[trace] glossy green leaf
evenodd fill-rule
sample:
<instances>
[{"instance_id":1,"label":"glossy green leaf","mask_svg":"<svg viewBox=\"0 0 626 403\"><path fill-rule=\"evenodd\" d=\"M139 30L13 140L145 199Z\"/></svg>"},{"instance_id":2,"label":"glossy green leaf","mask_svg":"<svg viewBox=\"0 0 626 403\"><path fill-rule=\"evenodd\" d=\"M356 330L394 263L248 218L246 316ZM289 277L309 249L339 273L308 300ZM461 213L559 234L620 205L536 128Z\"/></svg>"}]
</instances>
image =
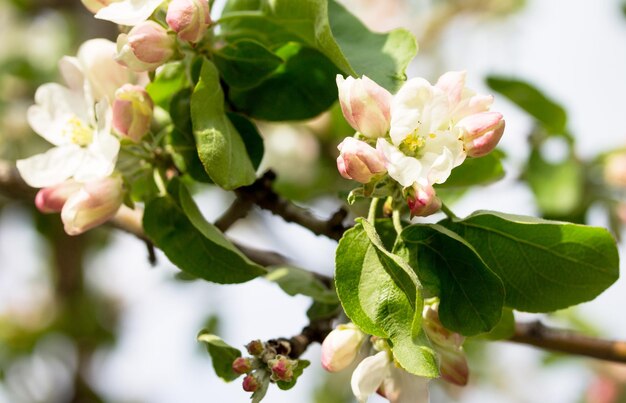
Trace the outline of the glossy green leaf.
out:
<instances>
[{"instance_id":1,"label":"glossy green leaf","mask_svg":"<svg viewBox=\"0 0 626 403\"><path fill-rule=\"evenodd\" d=\"M271 268L269 273L264 277L268 280L276 283L288 294L292 296L299 294L311 297L316 301L326 304L335 304L339 302L336 293L328 288L319 278L315 276L312 272L294 267L287 267L281 267Z\"/></svg>"},{"instance_id":2,"label":"glossy green leaf","mask_svg":"<svg viewBox=\"0 0 626 403\"><path fill-rule=\"evenodd\" d=\"M498 76L490 76L486 79L489 87L505 96L536 119L549 133L567 135L567 118L566 111L558 104L544 95L541 91L534 86L524 81Z\"/></svg>"},{"instance_id":3,"label":"glossy green leaf","mask_svg":"<svg viewBox=\"0 0 626 403\"><path fill-rule=\"evenodd\" d=\"M171 96L177 93L189 85L186 74L184 62L172 62L167 64L166 64L161 68L153 81L147 85L146 89L155 104L169 111Z\"/></svg>"},{"instance_id":4,"label":"glossy green leaf","mask_svg":"<svg viewBox=\"0 0 626 403\"><path fill-rule=\"evenodd\" d=\"M336 256L336 287L345 312L351 320L367 333L390 339L393 345L393 353L396 360L406 370L419 376L434 377L439 375L435 354L421 327L423 302L419 290L414 291L415 300L409 301L404 291L399 288L386 270L379 257L379 246L374 246L360 222L354 227L347 231L339 243Z\"/></svg>"},{"instance_id":5,"label":"glossy green leaf","mask_svg":"<svg viewBox=\"0 0 626 403\"><path fill-rule=\"evenodd\" d=\"M258 276L265 274L266 270L252 262L232 245L218 229L204 219L187 190L181 184L173 183L172 187L173 195L155 199L148 202L145 209L143 221L144 230L153 243L165 253L169 260L182 270L196 277L210 281L225 284L246 282Z\"/></svg>"},{"instance_id":6,"label":"glossy green leaf","mask_svg":"<svg viewBox=\"0 0 626 403\"><path fill-rule=\"evenodd\" d=\"M255 124L249 119L242 115L234 113L227 112L228 117L240 135L245 145L249 157L255 170L259 167L264 155L264 142Z\"/></svg>"},{"instance_id":7,"label":"glossy green leaf","mask_svg":"<svg viewBox=\"0 0 626 403\"><path fill-rule=\"evenodd\" d=\"M232 370L232 364L235 359L241 356L241 352L237 349L229 345L217 336L204 331L198 335L198 341L206 343L207 350L211 357L213 366L216 373L220 378L227 382L232 381L240 376Z\"/></svg>"},{"instance_id":8,"label":"glossy green leaf","mask_svg":"<svg viewBox=\"0 0 626 403\"><path fill-rule=\"evenodd\" d=\"M424 276L431 281L435 278L439 285L439 316L443 325L449 329L467 336L490 331L500 320L504 298L504 289L501 281L487 266L473 248L464 240L456 234L439 225L416 224L405 228L401 235L407 245L415 244L417 248L417 261L414 265L418 267L420 278Z\"/></svg>"},{"instance_id":9,"label":"glossy green leaf","mask_svg":"<svg viewBox=\"0 0 626 403\"><path fill-rule=\"evenodd\" d=\"M221 75L224 80L229 86L242 89L254 87L259 84L269 76L279 66L283 63L283 60L261 44L255 41L245 39L227 45L213 53L213 60Z\"/></svg>"},{"instance_id":10,"label":"glossy green leaf","mask_svg":"<svg viewBox=\"0 0 626 403\"><path fill-rule=\"evenodd\" d=\"M478 338L482 339L495 341L500 340L504 340L508 339L514 335L515 331L515 320L513 310L505 307L502 312L502 317L498 324L488 333L478 336Z\"/></svg>"},{"instance_id":11,"label":"glossy green leaf","mask_svg":"<svg viewBox=\"0 0 626 403\"><path fill-rule=\"evenodd\" d=\"M437 188L454 188L467 187L479 185L486 185L501 179L505 173L501 161L503 153L497 150L483 157L477 158L468 158L459 166L453 169L450 176L443 184L437 185Z\"/></svg>"},{"instance_id":12,"label":"glossy green leaf","mask_svg":"<svg viewBox=\"0 0 626 403\"><path fill-rule=\"evenodd\" d=\"M504 284L506 292L505 304L513 309L532 312L549 312L594 299L618 279L619 273L619 259L615 241L607 229L487 211L479 211L462 220L445 221L441 223L468 241L493 271L498 275Z\"/></svg>"},{"instance_id":13,"label":"glossy green leaf","mask_svg":"<svg viewBox=\"0 0 626 403\"><path fill-rule=\"evenodd\" d=\"M217 69L210 61L205 59L203 64L199 81L191 97L191 117L200 159L207 173L216 184L228 190L251 184L256 178L254 168L247 153L245 145L240 135L225 113L224 108L224 96L220 84Z\"/></svg>"},{"instance_id":14,"label":"glossy green leaf","mask_svg":"<svg viewBox=\"0 0 626 403\"><path fill-rule=\"evenodd\" d=\"M274 73L256 87L247 89L231 88L228 96L237 109L255 118L273 121L298 120L308 119L316 116L330 107L337 99L336 76L339 71L325 56L315 49L304 47L296 43L289 43L277 51L285 60L284 64Z\"/></svg>"}]
</instances>

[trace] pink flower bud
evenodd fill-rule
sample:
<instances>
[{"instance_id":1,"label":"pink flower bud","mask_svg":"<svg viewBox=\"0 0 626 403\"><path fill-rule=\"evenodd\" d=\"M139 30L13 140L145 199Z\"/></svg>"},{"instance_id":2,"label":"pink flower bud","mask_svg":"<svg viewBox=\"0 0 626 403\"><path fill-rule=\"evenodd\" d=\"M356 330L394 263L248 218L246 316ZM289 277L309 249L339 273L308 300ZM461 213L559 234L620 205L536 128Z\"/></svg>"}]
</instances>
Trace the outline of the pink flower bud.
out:
<instances>
[{"instance_id":1,"label":"pink flower bud","mask_svg":"<svg viewBox=\"0 0 626 403\"><path fill-rule=\"evenodd\" d=\"M329 333L322 343L322 358L321 356L322 365L326 371L333 372L339 371L347 367L354 361L358 354L365 336L354 324L347 324L345 325L340 325L335 329Z\"/></svg>"},{"instance_id":2,"label":"pink flower bud","mask_svg":"<svg viewBox=\"0 0 626 403\"><path fill-rule=\"evenodd\" d=\"M473 157L480 157L486 155L494 149L503 135L505 123L501 114L497 112L483 112L470 115L460 120L457 125L460 129L465 148L468 156Z\"/></svg>"},{"instance_id":3,"label":"pink flower bud","mask_svg":"<svg viewBox=\"0 0 626 403\"><path fill-rule=\"evenodd\" d=\"M105 222L114 216L122 204L124 195L122 178L118 176L112 176L90 182L84 183L81 189L68 198L61 211L61 218L64 224L65 231L70 235L78 235Z\"/></svg>"},{"instance_id":4,"label":"pink flower bud","mask_svg":"<svg viewBox=\"0 0 626 403\"><path fill-rule=\"evenodd\" d=\"M209 7L207 0L174 0L169 4L166 19L167 23L172 30L177 33L179 38L186 41L194 43L200 41L206 31L211 23Z\"/></svg>"},{"instance_id":5,"label":"pink flower bud","mask_svg":"<svg viewBox=\"0 0 626 403\"><path fill-rule=\"evenodd\" d=\"M258 356L262 355L265 350L263 343L259 340L254 340L249 343L246 346L248 353L254 356Z\"/></svg>"},{"instance_id":6,"label":"pink flower bud","mask_svg":"<svg viewBox=\"0 0 626 403\"><path fill-rule=\"evenodd\" d=\"M37 193L35 200L35 204L38 210L43 213L56 213L61 212L64 205L68 199L70 197L74 194L79 191L82 186L83 185L71 179L51 187L43 188Z\"/></svg>"},{"instance_id":7,"label":"pink flower bud","mask_svg":"<svg viewBox=\"0 0 626 403\"><path fill-rule=\"evenodd\" d=\"M355 79L351 77L344 79L341 75L337 75L336 81L339 93L339 99L344 117L353 128L367 137L374 138L385 136L390 127L390 104L393 96L386 90L365 76L359 79Z\"/></svg>"},{"instance_id":8,"label":"pink flower bud","mask_svg":"<svg viewBox=\"0 0 626 403\"><path fill-rule=\"evenodd\" d=\"M443 379L451 383L462 386L466 385L469 377L469 369L466 357L462 347L464 340L464 336L446 329L440 322L437 310L431 307L427 307L424 311L423 327L428 337L433 344L439 356L441 374Z\"/></svg>"},{"instance_id":9,"label":"pink flower bud","mask_svg":"<svg viewBox=\"0 0 626 403\"><path fill-rule=\"evenodd\" d=\"M116 61L132 70L137 72L148 71L152 71L166 62L174 55L176 43L175 38L167 33L164 27L153 21L145 21L132 28L128 34L120 34L117 39L117 50Z\"/></svg>"},{"instance_id":10,"label":"pink flower bud","mask_svg":"<svg viewBox=\"0 0 626 403\"><path fill-rule=\"evenodd\" d=\"M428 216L437 212L441 207L441 200L437 197L434 189L431 185L423 186L416 185L408 190L407 203L410 211L411 217L420 216Z\"/></svg>"},{"instance_id":11,"label":"pink flower bud","mask_svg":"<svg viewBox=\"0 0 626 403\"><path fill-rule=\"evenodd\" d=\"M276 381L290 381L293 376L293 371L297 366L298 362L290 359L283 355L277 355L274 359L268 361L268 365L272 373L272 379Z\"/></svg>"},{"instance_id":12,"label":"pink flower bud","mask_svg":"<svg viewBox=\"0 0 626 403\"><path fill-rule=\"evenodd\" d=\"M112 3L116 2L121 0L81 0L81 1L86 8L91 12L95 14L96 13L101 9L107 6Z\"/></svg>"},{"instance_id":13,"label":"pink flower bud","mask_svg":"<svg viewBox=\"0 0 626 403\"><path fill-rule=\"evenodd\" d=\"M243 387L244 391L249 392L254 392L258 389L260 385L258 380L254 375L250 374L243 379Z\"/></svg>"},{"instance_id":14,"label":"pink flower bud","mask_svg":"<svg viewBox=\"0 0 626 403\"><path fill-rule=\"evenodd\" d=\"M252 370L252 366L251 361L249 358L239 357L233 361L232 366L233 371L238 374L242 374L250 372Z\"/></svg>"},{"instance_id":15,"label":"pink flower bud","mask_svg":"<svg viewBox=\"0 0 626 403\"><path fill-rule=\"evenodd\" d=\"M123 136L128 138L137 144L145 134L149 131L152 117L153 107L153 103L151 98L143 87L130 84L126 84L116 91L112 109L113 113L112 123L115 130Z\"/></svg>"},{"instance_id":16,"label":"pink flower bud","mask_svg":"<svg viewBox=\"0 0 626 403\"><path fill-rule=\"evenodd\" d=\"M337 159L337 166L340 173L345 179L352 179L362 183L368 183L373 177L386 171L384 160L374 148L362 141L349 137L337 146L341 154Z\"/></svg>"},{"instance_id":17,"label":"pink flower bud","mask_svg":"<svg viewBox=\"0 0 626 403\"><path fill-rule=\"evenodd\" d=\"M604 179L606 183L612 186L619 187L626 187L626 153L617 153L611 155L606 159L604 167Z\"/></svg>"}]
</instances>

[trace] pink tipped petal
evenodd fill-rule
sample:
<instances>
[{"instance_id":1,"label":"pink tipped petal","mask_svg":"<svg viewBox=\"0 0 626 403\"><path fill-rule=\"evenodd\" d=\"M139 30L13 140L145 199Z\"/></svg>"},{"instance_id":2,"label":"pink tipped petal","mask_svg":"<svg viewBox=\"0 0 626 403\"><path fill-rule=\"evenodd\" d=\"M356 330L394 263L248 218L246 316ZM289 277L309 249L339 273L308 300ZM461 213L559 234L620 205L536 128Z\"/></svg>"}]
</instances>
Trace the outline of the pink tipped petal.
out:
<instances>
[{"instance_id":1,"label":"pink tipped petal","mask_svg":"<svg viewBox=\"0 0 626 403\"><path fill-rule=\"evenodd\" d=\"M351 137L346 139L337 147L340 151L340 155L337 162L338 169L341 175L346 178L355 180L362 183L369 183L373 177L381 173L385 172L385 163L376 150L364 142Z\"/></svg>"},{"instance_id":2,"label":"pink tipped petal","mask_svg":"<svg viewBox=\"0 0 626 403\"><path fill-rule=\"evenodd\" d=\"M69 197L77 192L83 185L73 180L69 180L54 186L41 189L37 194L35 200L35 204L38 210L43 213L56 213L61 212L63 206Z\"/></svg>"},{"instance_id":3,"label":"pink tipped petal","mask_svg":"<svg viewBox=\"0 0 626 403\"><path fill-rule=\"evenodd\" d=\"M466 73L465 71L452 71L444 74L439 78L435 86L447 93L449 101L453 104L457 104L461 99L465 87Z\"/></svg>"},{"instance_id":4,"label":"pink tipped petal","mask_svg":"<svg viewBox=\"0 0 626 403\"><path fill-rule=\"evenodd\" d=\"M365 335L355 326L351 325L341 325L329 333L322 343L322 355L321 359L323 368L330 372L334 372L342 370L349 366L355 359L359 351Z\"/></svg>"},{"instance_id":5,"label":"pink tipped petal","mask_svg":"<svg viewBox=\"0 0 626 403\"><path fill-rule=\"evenodd\" d=\"M166 19L167 23L172 30L177 33L178 37L183 40L194 43L199 41L207 30L211 22L209 11L209 6L207 0L174 0L169 4Z\"/></svg>"},{"instance_id":6,"label":"pink tipped petal","mask_svg":"<svg viewBox=\"0 0 626 403\"><path fill-rule=\"evenodd\" d=\"M390 124L390 107L392 96L387 90L381 87L373 81L365 76L359 79L355 79L351 76L346 79L339 75L336 78L339 94L339 101L345 118L352 127L367 137L374 138L385 136L389 130Z\"/></svg>"},{"instance_id":7,"label":"pink tipped petal","mask_svg":"<svg viewBox=\"0 0 626 403\"><path fill-rule=\"evenodd\" d=\"M411 193L407 198L407 203L412 217L417 216L428 216L437 212L441 207L441 200L436 195L434 188L430 185L426 186L422 186L416 185Z\"/></svg>"}]
</instances>

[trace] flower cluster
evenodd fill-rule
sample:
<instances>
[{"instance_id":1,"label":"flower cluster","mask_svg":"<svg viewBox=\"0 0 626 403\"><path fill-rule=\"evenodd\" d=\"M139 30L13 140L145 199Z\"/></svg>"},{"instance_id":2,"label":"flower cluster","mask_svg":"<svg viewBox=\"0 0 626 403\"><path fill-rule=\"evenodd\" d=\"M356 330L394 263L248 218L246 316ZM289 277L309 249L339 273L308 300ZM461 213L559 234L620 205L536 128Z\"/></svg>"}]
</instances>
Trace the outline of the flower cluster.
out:
<instances>
[{"instance_id":1,"label":"flower cluster","mask_svg":"<svg viewBox=\"0 0 626 403\"><path fill-rule=\"evenodd\" d=\"M328 334L322 345L322 365L327 371L334 372L353 367L351 383L353 393L360 402L365 402L371 394L377 393L393 403L406 402L429 402L428 379L414 375L404 370L395 362L389 345L386 340L374 337L370 339L371 343L366 343L366 336L352 323L339 326ZM445 329L438 318L437 305L425 307L423 315L423 328L438 355L441 377L448 382L461 386L466 384L469 372L465 355L462 346L464 339L461 335Z\"/></svg>"},{"instance_id":2,"label":"flower cluster","mask_svg":"<svg viewBox=\"0 0 626 403\"><path fill-rule=\"evenodd\" d=\"M40 86L35 95L35 104L28 110L28 122L35 132L55 146L46 152L17 161L17 167L24 180L32 187L42 188L36 196L36 207L44 213L60 212L66 232L71 235L77 235L106 221L116 213L124 200L124 181L115 169L120 147L120 137L128 136L138 139L148 132L152 111L134 104L120 104L119 88L146 95L143 86L148 81L145 75L134 73L114 61L115 44L105 39L94 39L86 42L81 46L76 57L64 57L59 65L67 87L53 82ZM141 119L136 118L138 108L143 112Z\"/></svg>"},{"instance_id":3,"label":"flower cluster","mask_svg":"<svg viewBox=\"0 0 626 403\"><path fill-rule=\"evenodd\" d=\"M399 185L413 216L426 216L438 211L441 205L433 186L445 182L453 169L463 163L466 157L481 157L492 151L500 140L504 130L504 120L500 113L488 111L494 98L474 93L465 87L465 72L448 72L439 78L435 86L420 77L408 80L394 96L364 75L361 79L336 77L342 111L347 121L357 132L354 137L347 138L338 146L340 154L337 160L338 170L343 177L369 185L375 184L387 177Z\"/></svg>"}]
</instances>

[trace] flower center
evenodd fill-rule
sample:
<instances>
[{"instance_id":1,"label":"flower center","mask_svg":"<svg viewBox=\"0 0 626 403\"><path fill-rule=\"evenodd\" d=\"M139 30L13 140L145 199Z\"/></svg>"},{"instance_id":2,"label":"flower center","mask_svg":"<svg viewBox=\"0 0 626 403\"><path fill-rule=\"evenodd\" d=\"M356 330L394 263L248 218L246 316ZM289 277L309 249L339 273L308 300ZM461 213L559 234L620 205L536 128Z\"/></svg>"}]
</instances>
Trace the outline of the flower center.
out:
<instances>
[{"instance_id":1,"label":"flower center","mask_svg":"<svg viewBox=\"0 0 626 403\"><path fill-rule=\"evenodd\" d=\"M74 116L67 120L63 130L63 134L73 143L78 145L84 147L92 143L93 137L93 130L82 122L80 119Z\"/></svg>"},{"instance_id":2,"label":"flower center","mask_svg":"<svg viewBox=\"0 0 626 403\"><path fill-rule=\"evenodd\" d=\"M417 129L411 133L412 134L407 135L400 145L399 149L407 155L417 156L421 148L423 148L426 142L426 137L418 134L419 129ZM436 138L436 134L430 133L427 138L433 139Z\"/></svg>"}]
</instances>

